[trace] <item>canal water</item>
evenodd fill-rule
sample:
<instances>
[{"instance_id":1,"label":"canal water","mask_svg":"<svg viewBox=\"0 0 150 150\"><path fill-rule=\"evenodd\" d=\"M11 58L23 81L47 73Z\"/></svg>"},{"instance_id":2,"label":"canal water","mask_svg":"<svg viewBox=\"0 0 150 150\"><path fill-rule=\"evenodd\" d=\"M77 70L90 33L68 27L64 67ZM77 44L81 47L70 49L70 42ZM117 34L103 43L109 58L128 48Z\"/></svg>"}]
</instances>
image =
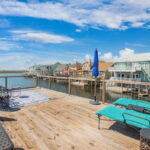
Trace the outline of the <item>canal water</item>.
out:
<instances>
[{"instance_id":1,"label":"canal water","mask_svg":"<svg viewBox=\"0 0 150 150\"><path fill-rule=\"evenodd\" d=\"M8 78L8 88L19 87L25 88L26 87L32 87L36 85L36 79L32 78L24 77L14 77L12 78ZM71 94L74 95L75 95L88 98L93 99L94 95L94 87L90 86L88 86L82 87L84 86L71 85ZM65 93L68 93L68 83L63 81L61 82L51 81L51 89L57 91ZM108 103L110 103L121 97L136 99L138 98L132 96L128 94L118 94L113 92L107 91L106 94L106 99ZM40 79L38 83L40 87L48 88L48 80L46 80ZM98 86L97 91L97 99L101 101L102 93L102 91ZM17 76L22 75L24 74L16 73L10 73L8 74L0 74L0 76ZM0 78L0 85L5 86L5 80L4 78ZM150 101L150 98L148 97L144 98L142 98L143 100Z\"/></svg>"}]
</instances>

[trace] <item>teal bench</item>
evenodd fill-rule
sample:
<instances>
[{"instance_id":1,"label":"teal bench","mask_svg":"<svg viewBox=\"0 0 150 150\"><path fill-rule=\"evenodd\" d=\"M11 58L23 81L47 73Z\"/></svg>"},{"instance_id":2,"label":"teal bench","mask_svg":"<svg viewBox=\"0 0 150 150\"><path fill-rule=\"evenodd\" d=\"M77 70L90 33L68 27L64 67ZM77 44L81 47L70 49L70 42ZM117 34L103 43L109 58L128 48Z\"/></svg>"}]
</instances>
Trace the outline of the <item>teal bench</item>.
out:
<instances>
[{"instance_id":1,"label":"teal bench","mask_svg":"<svg viewBox=\"0 0 150 150\"><path fill-rule=\"evenodd\" d=\"M98 123L98 127L100 130L100 118L101 116L105 116L114 120L125 123L126 124L139 128L150 128L150 114L142 113L132 110L130 110L126 109L113 106L108 106L106 107L101 110L97 112L96 111L96 115L97 115L99 120Z\"/></svg>"}]
</instances>

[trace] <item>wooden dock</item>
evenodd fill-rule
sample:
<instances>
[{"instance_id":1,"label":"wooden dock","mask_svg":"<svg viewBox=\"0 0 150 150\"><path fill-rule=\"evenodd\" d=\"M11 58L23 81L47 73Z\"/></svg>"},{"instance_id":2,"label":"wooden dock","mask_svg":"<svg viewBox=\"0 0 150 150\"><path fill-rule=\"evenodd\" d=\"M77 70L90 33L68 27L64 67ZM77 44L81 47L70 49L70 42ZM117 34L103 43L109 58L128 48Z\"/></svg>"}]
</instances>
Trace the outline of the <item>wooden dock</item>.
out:
<instances>
[{"instance_id":1,"label":"wooden dock","mask_svg":"<svg viewBox=\"0 0 150 150\"><path fill-rule=\"evenodd\" d=\"M37 103L26 106L17 111L11 112L1 112L1 116L0 118L1 122L15 145L15 149L16 148L23 150L139 150L139 134L133 129L128 127L123 124L108 120L104 116L101 125L101 130L97 129L98 121L95 112L109 104L101 105L97 106L89 104L89 99L62 93L46 89L40 88L33 89L33 90L47 95L51 97L51 100L47 102Z\"/></svg>"},{"instance_id":2,"label":"wooden dock","mask_svg":"<svg viewBox=\"0 0 150 150\"><path fill-rule=\"evenodd\" d=\"M122 87L116 86L109 86L108 85L107 90L117 93L131 93L131 88Z\"/></svg>"}]
</instances>

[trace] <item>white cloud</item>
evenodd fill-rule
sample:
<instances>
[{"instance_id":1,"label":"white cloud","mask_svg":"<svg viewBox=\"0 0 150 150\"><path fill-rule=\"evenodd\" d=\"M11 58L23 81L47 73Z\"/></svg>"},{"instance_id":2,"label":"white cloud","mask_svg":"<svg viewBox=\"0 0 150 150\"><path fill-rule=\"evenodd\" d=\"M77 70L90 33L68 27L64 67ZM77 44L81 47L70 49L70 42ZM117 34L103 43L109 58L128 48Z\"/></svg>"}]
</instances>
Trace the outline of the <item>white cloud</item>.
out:
<instances>
[{"instance_id":1,"label":"white cloud","mask_svg":"<svg viewBox=\"0 0 150 150\"><path fill-rule=\"evenodd\" d=\"M122 57L129 56L134 54L134 50L127 48L125 48L119 51L120 57Z\"/></svg>"},{"instance_id":2,"label":"white cloud","mask_svg":"<svg viewBox=\"0 0 150 150\"><path fill-rule=\"evenodd\" d=\"M106 53L103 55L103 59L106 60L111 60L113 57L111 52L107 52L109 53Z\"/></svg>"},{"instance_id":3,"label":"white cloud","mask_svg":"<svg viewBox=\"0 0 150 150\"><path fill-rule=\"evenodd\" d=\"M113 55L112 52L109 52L102 54L99 56L100 60L106 61L110 62L108 61L115 61L117 58L129 56L134 54L136 52L132 49L126 48L123 49L118 51L118 55Z\"/></svg>"},{"instance_id":4,"label":"white cloud","mask_svg":"<svg viewBox=\"0 0 150 150\"><path fill-rule=\"evenodd\" d=\"M20 40L35 41L45 43L59 43L70 42L74 41L74 39L66 36L53 34L49 33L42 32L38 31L20 30L13 30L15 31L10 31L14 34L13 37L14 40Z\"/></svg>"},{"instance_id":5,"label":"white cloud","mask_svg":"<svg viewBox=\"0 0 150 150\"><path fill-rule=\"evenodd\" d=\"M74 31L78 32L81 32L81 29L77 29Z\"/></svg>"},{"instance_id":6,"label":"white cloud","mask_svg":"<svg viewBox=\"0 0 150 150\"><path fill-rule=\"evenodd\" d=\"M90 54L86 54L85 57L85 61L89 62L92 58L92 56Z\"/></svg>"},{"instance_id":7,"label":"white cloud","mask_svg":"<svg viewBox=\"0 0 150 150\"><path fill-rule=\"evenodd\" d=\"M115 56L112 56L114 55L110 52L106 52L108 53L101 54L99 57L100 61L103 60L101 61L105 61L109 62L113 61L119 57Z\"/></svg>"},{"instance_id":8,"label":"white cloud","mask_svg":"<svg viewBox=\"0 0 150 150\"><path fill-rule=\"evenodd\" d=\"M6 41L0 41L0 50L9 51L7 50L12 50L15 49L13 50L19 49L23 48L22 47L15 43L10 42Z\"/></svg>"},{"instance_id":9,"label":"white cloud","mask_svg":"<svg viewBox=\"0 0 150 150\"><path fill-rule=\"evenodd\" d=\"M132 27L141 27L145 24L142 22L136 22L132 24Z\"/></svg>"},{"instance_id":10,"label":"white cloud","mask_svg":"<svg viewBox=\"0 0 150 150\"><path fill-rule=\"evenodd\" d=\"M16 0L2 0L0 3L0 14L2 15L19 16L25 16L29 17L42 18L52 20L60 20L75 24L75 25L80 26L86 26L96 28L101 27L105 27L115 29L120 29L124 30L130 27L146 27L146 22L147 24L150 20L150 12L149 14L150 6L150 1L148 0L111 0L113 1L105 0L62 0L55 2L46 1L48 2L42 2L34 1L34 3L29 1L28 3L22 2L20 2Z\"/></svg>"}]
</instances>

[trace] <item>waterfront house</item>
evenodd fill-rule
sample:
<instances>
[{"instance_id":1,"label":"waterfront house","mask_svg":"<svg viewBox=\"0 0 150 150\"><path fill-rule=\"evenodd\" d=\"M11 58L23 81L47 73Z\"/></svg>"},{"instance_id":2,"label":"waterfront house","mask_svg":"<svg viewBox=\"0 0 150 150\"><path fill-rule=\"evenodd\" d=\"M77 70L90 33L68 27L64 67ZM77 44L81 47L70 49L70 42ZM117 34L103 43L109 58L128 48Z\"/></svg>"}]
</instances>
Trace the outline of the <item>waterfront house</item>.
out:
<instances>
[{"instance_id":1,"label":"waterfront house","mask_svg":"<svg viewBox=\"0 0 150 150\"><path fill-rule=\"evenodd\" d=\"M135 54L128 56L119 58L116 60L115 61L112 67L109 68L109 72L111 73L111 78L109 79L115 80L119 80L136 81L149 82L150 80L150 53L138 53L140 54Z\"/></svg>"},{"instance_id":2,"label":"waterfront house","mask_svg":"<svg viewBox=\"0 0 150 150\"><path fill-rule=\"evenodd\" d=\"M82 75L85 76L91 76L92 62L90 61L88 62L83 63L82 68Z\"/></svg>"},{"instance_id":3,"label":"waterfront house","mask_svg":"<svg viewBox=\"0 0 150 150\"><path fill-rule=\"evenodd\" d=\"M28 74L31 75L38 75L36 76L45 75L52 75L53 74L53 70L51 65L35 65L30 67L29 66Z\"/></svg>"},{"instance_id":4,"label":"waterfront house","mask_svg":"<svg viewBox=\"0 0 150 150\"><path fill-rule=\"evenodd\" d=\"M69 75L76 76L83 74L82 73L82 64L78 62L77 62L74 64L69 65L68 71L69 73Z\"/></svg>"},{"instance_id":5,"label":"waterfront house","mask_svg":"<svg viewBox=\"0 0 150 150\"><path fill-rule=\"evenodd\" d=\"M111 62L99 61L99 75L103 77L108 78L110 77L110 73L108 71L109 67L110 67L114 64Z\"/></svg>"},{"instance_id":6,"label":"waterfront house","mask_svg":"<svg viewBox=\"0 0 150 150\"><path fill-rule=\"evenodd\" d=\"M37 76L44 75L62 75L63 73L63 71L66 66L66 64L62 64L58 62L57 63L50 65L36 65L29 67L28 74L33 75L39 75Z\"/></svg>"},{"instance_id":7,"label":"waterfront house","mask_svg":"<svg viewBox=\"0 0 150 150\"><path fill-rule=\"evenodd\" d=\"M54 70L53 72L54 76L64 76L68 75L68 71L67 73L64 71L68 70L69 66L68 64L59 64Z\"/></svg>"}]
</instances>

